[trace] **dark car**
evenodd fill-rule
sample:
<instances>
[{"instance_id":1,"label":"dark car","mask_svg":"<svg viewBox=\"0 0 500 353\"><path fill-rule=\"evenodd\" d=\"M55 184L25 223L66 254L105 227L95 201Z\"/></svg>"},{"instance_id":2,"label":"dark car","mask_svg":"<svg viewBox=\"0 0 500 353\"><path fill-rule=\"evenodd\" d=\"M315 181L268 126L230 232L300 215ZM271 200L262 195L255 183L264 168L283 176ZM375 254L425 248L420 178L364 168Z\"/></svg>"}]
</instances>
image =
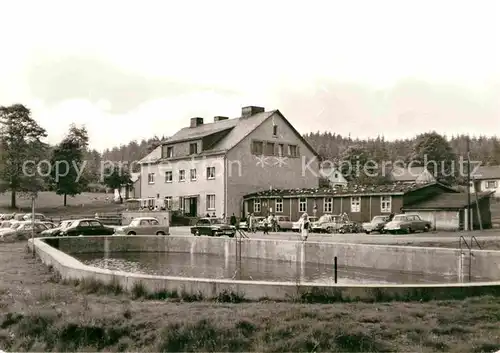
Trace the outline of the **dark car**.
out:
<instances>
[{"instance_id":1,"label":"dark car","mask_svg":"<svg viewBox=\"0 0 500 353\"><path fill-rule=\"evenodd\" d=\"M71 226L65 229L60 232L60 236L92 236L113 235L116 229L103 225L100 221L93 219L83 219L81 220L76 220L72 222Z\"/></svg>"},{"instance_id":2,"label":"dark car","mask_svg":"<svg viewBox=\"0 0 500 353\"><path fill-rule=\"evenodd\" d=\"M221 236L225 235L230 237L234 237L236 232L236 227L225 224L220 220L216 218L202 218L197 221L195 226L191 227L191 234L198 236L204 235L213 236Z\"/></svg>"}]
</instances>

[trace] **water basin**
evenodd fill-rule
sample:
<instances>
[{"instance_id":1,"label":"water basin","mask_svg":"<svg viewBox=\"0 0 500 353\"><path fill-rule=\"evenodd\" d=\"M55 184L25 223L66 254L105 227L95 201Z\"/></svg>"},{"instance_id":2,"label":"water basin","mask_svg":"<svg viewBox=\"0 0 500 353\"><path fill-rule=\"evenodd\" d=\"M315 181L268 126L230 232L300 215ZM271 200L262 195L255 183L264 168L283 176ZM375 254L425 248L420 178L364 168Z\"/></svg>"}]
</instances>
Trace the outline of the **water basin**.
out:
<instances>
[{"instance_id":1,"label":"water basin","mask_svg":"<svg viewBox=\"0 0 500 353\"><path fill-rule=\"evenodd\" d=\"M334 283L334 266L312 263L306 263L301 268L300 263L250 258L241 258L241 272L237 271L237 263L236 258L226 258L214 255L167 252L163 253L141 252L110 252L106 253L88 253L71 255L85 264L94 267L151 275L188 277L218 279L232 279L256 281L276 281L295 282L299 280L305 282L328 283ZM457 278L444 276L377 270L362 268L347 268L339 264L337 275L339 284L406 284L429 283L450 283L457 282Z\"/></svg>"}]
</instances>

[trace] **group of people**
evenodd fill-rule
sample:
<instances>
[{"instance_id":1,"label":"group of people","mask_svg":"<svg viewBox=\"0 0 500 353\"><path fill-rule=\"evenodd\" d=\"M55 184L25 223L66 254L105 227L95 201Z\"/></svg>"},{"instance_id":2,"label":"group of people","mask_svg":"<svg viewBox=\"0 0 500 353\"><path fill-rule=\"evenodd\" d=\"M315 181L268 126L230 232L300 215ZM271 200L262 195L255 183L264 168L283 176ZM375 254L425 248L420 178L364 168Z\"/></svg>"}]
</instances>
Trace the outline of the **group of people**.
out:
<instances>
[{"instance_id":1,"label":"group of people","mask_svg":"<svg viewBox=\"0 0 500 353\"><path fill-rule=\"evenodd\" d=\"M304 213L299 220L299 229L303 241L307 240L309 234L310 228L310 222L308 214ZM263 220L263 234L269 234L269 231L276 232L278 229L278 224L277 219L274 214L272 214ZM256 232L257 224L257 220L252 212L248 218L248 230L254 233Z\"/></svg>"}]
</instances>

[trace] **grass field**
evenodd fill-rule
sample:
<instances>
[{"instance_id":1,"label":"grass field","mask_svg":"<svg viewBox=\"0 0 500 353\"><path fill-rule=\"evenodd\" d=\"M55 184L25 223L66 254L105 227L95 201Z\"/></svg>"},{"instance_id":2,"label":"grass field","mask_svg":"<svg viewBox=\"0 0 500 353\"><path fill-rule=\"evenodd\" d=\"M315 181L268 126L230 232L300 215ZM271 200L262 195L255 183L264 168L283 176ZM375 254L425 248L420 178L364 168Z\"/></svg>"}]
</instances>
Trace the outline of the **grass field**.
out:
<instances>
[{"instance_id":1,"label":"grass field","mask_svg":"<svg viewBox=\"0 0 500 353\"><path fill-rule=\"evenodd\" d=\"M25 251L25 243L0 244L0 349L7 351L161 351L178 352L185 351L334 352L493 352L500 349L500 298L481 297L460 301L439 301L420 303L407 303L399 302L370 304L362 303L314 304L264 302L236 304L209 302L184 302L178 299L162 300L147 300L118 293L97 293L100 288L81 288L57 282L49 271Z\"/></svg>"},{"instance_id":2,"label":"grass field","mask_svg":"<svg viewBox=\"0 0 500 353\"><path fill-rule=\"evenodd\" d=\"M55 194L54 192L40 192L36 201L36 212L43 213L50 216L59 215L65 215L78 213L87 214L92 214L96 212L114 212L122 208L121 205L113 203L113 194L95 193L83 193L74 197L67 196L67 206L63 207L63 196ZM10 192L0 194L0 212L6 213L9 212L31 212L31 200L29 196L19 193L17 197L17 203L18 209L14 210L10 209Z\"/></svg>"}]
</instances>

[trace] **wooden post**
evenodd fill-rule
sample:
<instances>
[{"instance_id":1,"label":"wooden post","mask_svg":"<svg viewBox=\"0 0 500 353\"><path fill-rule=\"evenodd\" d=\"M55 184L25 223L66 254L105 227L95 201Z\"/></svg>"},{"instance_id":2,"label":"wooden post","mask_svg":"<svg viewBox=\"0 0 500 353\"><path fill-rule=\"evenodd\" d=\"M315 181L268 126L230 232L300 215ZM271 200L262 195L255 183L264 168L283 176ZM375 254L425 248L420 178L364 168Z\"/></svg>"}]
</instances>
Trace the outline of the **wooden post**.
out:
<instances>
[{"instance_id":1,"label":"wooden post","mask_svg":"<svg viewBox=\"0 0 500 353\"><path fill-rule=\"evenodd\" d=\"M372 218L372 196L370 196L369 199L369 219L371 222ZM361 203L361 199L360 197L360 201Z\"/></svg>"},{"instance_id":2,"label":"wooden post","mask_svg":"<svg viewBox=\"0 0 500 353\"><path fill-rule=\"evenodd\" d=\"M477 190L475 187L474 190L476 203L476 207L477 213L480 229L482 232L483 228L481 216L479 204L479 200Z\"/></svg>"}]
</instances>

